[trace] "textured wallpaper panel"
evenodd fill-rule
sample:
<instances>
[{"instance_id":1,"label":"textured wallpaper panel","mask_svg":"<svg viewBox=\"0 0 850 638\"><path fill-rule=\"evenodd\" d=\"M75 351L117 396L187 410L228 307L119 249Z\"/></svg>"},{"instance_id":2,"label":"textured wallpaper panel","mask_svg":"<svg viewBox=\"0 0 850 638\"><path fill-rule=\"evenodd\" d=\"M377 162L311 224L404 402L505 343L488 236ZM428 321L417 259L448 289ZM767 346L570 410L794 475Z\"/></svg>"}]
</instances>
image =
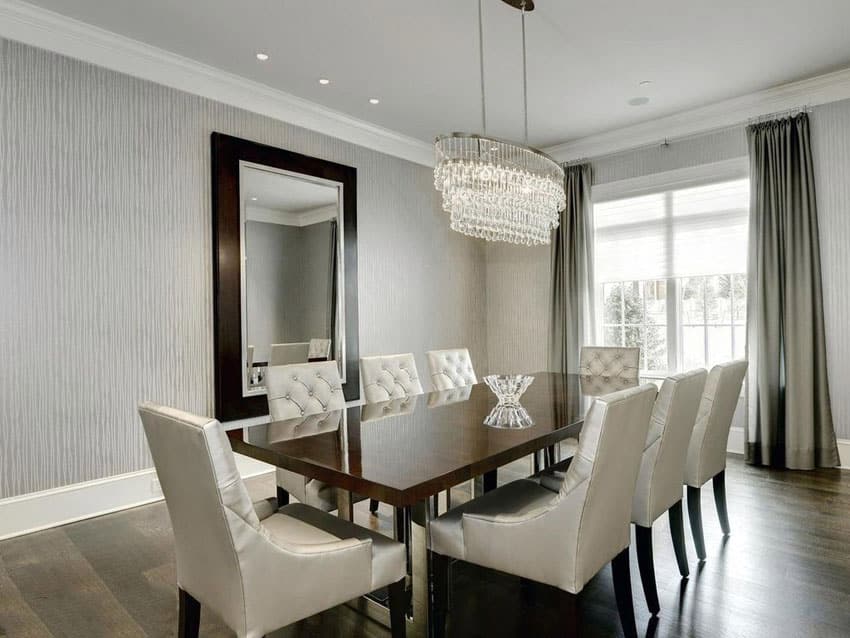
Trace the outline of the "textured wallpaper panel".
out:
<instances>
[{"instance_id":1,"label":"textured wallpaper panel","mask_svg":"<svg viewBox=\"0 0 850 638\"><path fill-rule=\"evenodd\" d=\"M435 194L429 169L264 117L13 42L0 40L0 362L0 498L146 468L151 462L134 406L146 398L201 413L212 413L212 291L209 133L218 131L351 165L358 168L361 353L414 351L424 372L424 350L461 344L468 347L483 372L486 368L484 246L450 233Z\"/></svg>"},{"instance_id":2,"label":"textured wallpaper panel","mask_svg":"<svg viewBox=\"0 0 850 638\"><path fill-rule=\"evenodd\" d=\"M836 433L839 438L850 439L850 293L850 197L850 100L817 107L811 115L812 138L820 230L828 375L830 383L832 408ZM846 464L848 459L841 459Z\"/></svg>"}]
</instances>

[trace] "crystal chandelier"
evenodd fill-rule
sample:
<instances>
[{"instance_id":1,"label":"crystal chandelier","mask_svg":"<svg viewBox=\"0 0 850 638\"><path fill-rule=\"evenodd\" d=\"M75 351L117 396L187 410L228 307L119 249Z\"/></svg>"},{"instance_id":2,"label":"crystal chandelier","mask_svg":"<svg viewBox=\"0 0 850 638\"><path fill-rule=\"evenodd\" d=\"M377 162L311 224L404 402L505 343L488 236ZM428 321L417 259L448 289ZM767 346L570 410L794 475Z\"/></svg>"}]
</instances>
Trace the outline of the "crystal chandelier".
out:
<instances>
[{"instance_id":1,"label":"crystal chandelier","mask_svg":"<svg viewBox=\"0 0 850 638\"><path fill-rule=\"evenodd\" d=\"M486 107L484 83L483 27L481 0L478 4L482 123L483 135L456 133L437 137L435 144L436 151L435 186L443 195L443 209L450 214L451 229L470 236L525 245L549 244L552 230L558 226L560 212L565 206L564 171L551 157L528 146L527 85L525 27L525 13L534 9L533 0L502 0L521 10L522 17L524 144L520 145L486 135Z\"/></svg>"}]
</instances>

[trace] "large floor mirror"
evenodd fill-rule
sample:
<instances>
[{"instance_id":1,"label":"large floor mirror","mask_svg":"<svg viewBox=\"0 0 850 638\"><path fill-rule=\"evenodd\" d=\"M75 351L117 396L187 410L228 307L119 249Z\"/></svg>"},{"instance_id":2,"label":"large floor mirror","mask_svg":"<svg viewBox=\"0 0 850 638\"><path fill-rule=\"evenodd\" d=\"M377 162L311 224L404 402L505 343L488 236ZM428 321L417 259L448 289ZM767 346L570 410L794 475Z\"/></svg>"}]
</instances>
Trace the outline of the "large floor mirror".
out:
<instances>
[{"instance_id":1,"label":"large floor mirror","mask_svg":"<svg viewBox=\"0 0 850 638\"><path fill-rule=\"evenodd\" d=\"M268 366L332 360L337 362L347 401L359 398L357 309L356 170L350 167L218 133L212 133L216 411L216 417L225 422L268 414L265 381Z\"/></svg>"}]
</instances>

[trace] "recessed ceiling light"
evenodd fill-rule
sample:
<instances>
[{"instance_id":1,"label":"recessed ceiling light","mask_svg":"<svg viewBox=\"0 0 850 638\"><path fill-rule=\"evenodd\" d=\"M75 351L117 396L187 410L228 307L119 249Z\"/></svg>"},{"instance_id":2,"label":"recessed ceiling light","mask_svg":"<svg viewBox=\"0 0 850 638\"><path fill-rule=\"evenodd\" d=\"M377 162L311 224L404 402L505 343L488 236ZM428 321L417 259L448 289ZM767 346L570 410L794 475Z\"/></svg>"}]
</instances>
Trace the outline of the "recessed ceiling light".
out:
<instances>
[{"instance_id":1,"label":"recessed ceiling light","mask_svg":"<svg viewBox=\"0 0 850 638\"><path fill-rule=\"evenodd\" d=\"M326 78L321 78L317 81L322 85L326 85L330 84L330 80Z\"/></svg>"},{"instance_id":2,"label":"recessed ceiling light","mask_svg":"<svg viewBox=\"0 0 850 638\"><path fill-rule=\"evenodd\" d=\"M265 61L269 59L269 55L267 53L263 52L259 52L256 54L256 58L261 61Z\"/></svg>"},{"instance_id":3,"label":"recessed ceiling light","mask_svg":"<svg viewBox=\"0 0 850 638\"><path fill-rule=\"evenodd\" d=\"M259 199L256 197L249 197L250 201L256 201Z\"/></svg>"},{"instance_id":4,"label":"recessed ceiling light","mask_svg":"<svg viewBox=\"0 0 850 638\"><path fill-rule=\"evenodd\" d=\"M646 87L651 85L654 83L650 80L644 80L639 82L639 86L644 87Z\"/></svg>"},{"instance_id":5,"label":"recessed ceiling light","mask_svg":"<svg viewBox=\"0 0 850 638\"><path fill-rule=\"evenodd\" d=\"M371 104L375 105L380 103L380 100L376 98L370 98L369 100L370 104Z\"/></svg>"},{"instance_id":6,"label":"recessed ceiling light","mask_svg":"<svg viewBox=\"0 0 850 638\"><path fill-rule=\"evenodd\" d=\"M628 104L631 106L641 106L646 104L650 101L648 97L641 96L639 97L634 97L628 100Z\"/></svg>"}]
</instances>

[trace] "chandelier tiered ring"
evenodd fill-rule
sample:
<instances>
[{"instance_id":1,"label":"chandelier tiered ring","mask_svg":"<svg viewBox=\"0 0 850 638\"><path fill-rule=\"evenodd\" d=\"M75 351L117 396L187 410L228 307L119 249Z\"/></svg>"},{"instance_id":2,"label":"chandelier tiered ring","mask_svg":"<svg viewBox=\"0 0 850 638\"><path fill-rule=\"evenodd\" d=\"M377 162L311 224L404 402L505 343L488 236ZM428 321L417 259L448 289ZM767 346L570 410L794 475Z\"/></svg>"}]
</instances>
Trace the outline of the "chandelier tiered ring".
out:
<instances>
[{"instance_id":1,"label":"chandelier tiered ring","mask_svg":"<svg viewBox=\"0 0 850 638\"><path fill-rule=\"evenodd\" d=\"M541 152L529 147L489 137L470 134L456 133L437 137L436 144L435 188L442 193L443 209L450 214L450 225L453 230L486 240L528 245L546 244L550 242L551 232L559 223L559 212L565 207L564 171L553 159Z\"/></svg>"}]
</instances>

